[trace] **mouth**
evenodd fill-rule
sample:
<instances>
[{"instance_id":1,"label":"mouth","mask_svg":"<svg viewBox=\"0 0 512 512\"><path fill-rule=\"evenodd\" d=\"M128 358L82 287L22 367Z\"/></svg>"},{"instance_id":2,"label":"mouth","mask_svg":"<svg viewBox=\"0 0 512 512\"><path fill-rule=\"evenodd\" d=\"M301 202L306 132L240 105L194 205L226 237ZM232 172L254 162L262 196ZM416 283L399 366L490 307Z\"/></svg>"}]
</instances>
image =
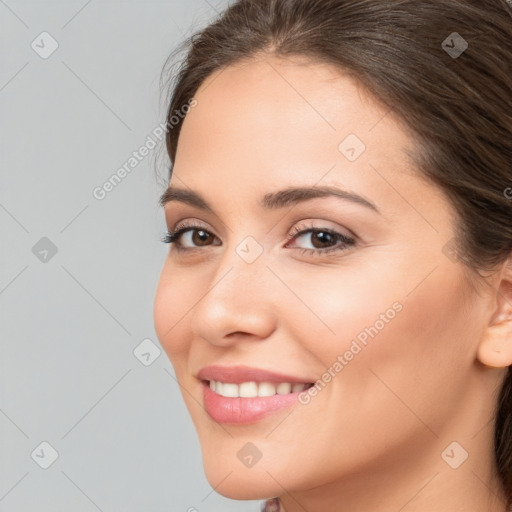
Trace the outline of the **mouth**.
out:
<instances>
[{"instance_id":1,"label":"mouth","mask_svg":"<svg viewBox=\"0 0 512 512\"><path fill-rule=\"evenodd\" d=\"M305 391L314 385L313 383L292 383L288 382L276 383L264 381L260 382L253 381L238 383L233 383L210 380L202 380L203 398L204 407L210 419L217 423L226 424L244 425L256 423L267 417L292 406L298 402L299 394Z\"/></svg>"},{"instance_id":2,"label":"mouth","mask_svg":"<svg viewBox=\"0 0 512 512\"><path fill-rule=\"evenodd\" d=\"M307 378L302 377L297 374L286 374L272 370L242 365L232 366L213 365L201 368L196 376L202 388L204 407L210 419L218 423L246 424L258 422L265 417L298 403L300 393L304 392L315 384Z\"/></svg>"},{"instance_id":3,"label":"mouth","mask_svg":"<svg viewBox=\"0 0 512 512\"><path fill-rule=\"evenodd\" d=\"M252 381L235 383L212 380L202 380L204 385L217 394L226 398L246 398L269 397L276 395L285 395L299 393L313 386L313 383L282 382L278 383L265 381Z\"/></svg>"}]
</instances>

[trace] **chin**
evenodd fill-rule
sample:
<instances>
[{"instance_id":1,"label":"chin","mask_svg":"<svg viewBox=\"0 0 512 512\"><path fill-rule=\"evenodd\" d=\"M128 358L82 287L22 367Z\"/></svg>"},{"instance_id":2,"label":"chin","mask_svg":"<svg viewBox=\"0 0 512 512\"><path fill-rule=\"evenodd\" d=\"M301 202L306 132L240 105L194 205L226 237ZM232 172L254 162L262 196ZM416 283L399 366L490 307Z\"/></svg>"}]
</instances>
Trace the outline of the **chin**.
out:
<instances>
[{"instance_id":1,"label":"chin","mask_svg":"<svg viewBox=\"0 0 512 512\"><path fill-rule=\"evenodd\" d=\"M222 464L217 457L217 461L214 457L212 460L203 460L203 464L205 475L210 485L215 492L227 498L235 500L262 500L277 496L282 494L282 487L268 473L274 474L270 468L266 468L262 466L258 469L255 467L251 468L239 467L235 464ZM265 472L268 469L269 473Z\"/></svg>"}]
</instances>

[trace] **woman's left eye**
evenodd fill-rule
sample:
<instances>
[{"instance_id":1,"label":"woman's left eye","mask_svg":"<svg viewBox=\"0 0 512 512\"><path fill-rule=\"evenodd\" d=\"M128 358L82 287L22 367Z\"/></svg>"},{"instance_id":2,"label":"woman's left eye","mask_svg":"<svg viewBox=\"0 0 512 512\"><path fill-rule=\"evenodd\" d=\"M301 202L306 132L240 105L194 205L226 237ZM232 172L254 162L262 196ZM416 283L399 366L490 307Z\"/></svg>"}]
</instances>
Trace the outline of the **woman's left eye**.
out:
<instances>
[{"instance_id":1,"label":"woman's left eye","mask_svg":"<svg viewBox=\"0 0 512 512\"><path fill-rule=\"evenodd\" d=\"M317 254L323 254L334 251L339 252L346 250L349 247L355 245L356 239L333 230L325 228L318 228L300 229L297 226L289 236L288 240L292 241L308 235L312 244L313 248L302 248L300 253ZM200 226L193 225L180 227L173 231L169 231L162 240L162 242L175 245L177 251L181 252L200 249L205 243L216 237ZM190 233L188 237L189 242L202 244L190 247L186 247L182 241L183 235Z\"/></svg>"},{"instance_id":2,"label":"woman's left eye","mask_svg":"<svg viewBox=\"0 0 512 512\"><path fill-rule=\"evenodd\" d=\"M299 227L294 229L292 240L295 240L307 235L311 241L313 248L309 248L301 249L301 253L322 254L334 251L339 252L346 250L355 244L355 239L333 230L325 228L312 228L301 230ZM324 244L329 244L326 248Z\"/></svg>"}]
</instances>

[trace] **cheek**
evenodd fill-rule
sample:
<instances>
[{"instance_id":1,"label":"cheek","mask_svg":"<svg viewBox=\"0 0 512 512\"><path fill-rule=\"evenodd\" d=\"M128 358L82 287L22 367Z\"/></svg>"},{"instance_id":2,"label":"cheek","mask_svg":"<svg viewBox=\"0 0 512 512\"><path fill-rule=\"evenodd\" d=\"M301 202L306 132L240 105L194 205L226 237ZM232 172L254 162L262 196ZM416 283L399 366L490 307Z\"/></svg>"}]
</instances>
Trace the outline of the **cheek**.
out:
<instances>
[{"instance_id":1,"label":"cheek","mask_svg":"<svg viewBox=\"0 0 512 512\"><path fill-rule=\"evenodd\" d=\"M394 259L383 254L378 265L370 265L354 260L337 268L314 267L308 272L298 272L291 267L278 269L283 279L297 295L292 296L283 288L283 294L287 299L280 308L283 318L293 320L295 339L299 340L326 365L351 348L352 343L355 339L364 352L372 352L381 357L390 357L395 361L421 355L436 358L435 354L441 353L450 358L462 356L466 364L472 358L467 348L470 344L468 337L475 337L478 318L471 318L468 300L471 292L464 280L462 272L451 264L431 258L427 263L416 260L413 255L396 259L396 263L392 265L388 261Z\"/></svg>"},{"instance_id":2,"label":"cheek","mask_svg":"<svg viewBox=\"0 0 512 512\"><path fill-rule=\"evenodd\" d=\"M279 306L283 318L293 325L295 334L292 338L299 341L325 365L350 348L353 340L357 339L362 348L375 333L385 332L398 316L403 315L403 296L400 285L392 281L388 274L381 272L373 274L355 261L353 263L330 268L321 267L313 268L307 272L290 269L282 269L281 274L283 279L295 293L295 298L284 288L282 292L284 300Z\"/></svg>"},{"instance_id":3,"label":"cheek","mask_svg":"<svg viewBox=\"0 0 512 512\"><path fill-rule=\"evenodd\" d=\"M159 340L163 348L174 363L172 359L188 350L188 339L186 333L188 318L187 313L191 308L194 303L184 299L191 285L187 285L182 278L173 271L168 263L166 263L161 273L154 299L153 309L154 327Z\"/></svg>"},{"instance_id":4,"label":"cheek","mask_svg":"<svg viewBox=\"0 0 512 512\"><path fill-rule=\"evenodd\" d=\"M431 269L404 272L371 274L346 271L337 276L334 272L328 277L309 273L300 286L300 297L309 310L296 301L290 301L288 319L295 308L293 335L315 357L318 376L329 382L319 394L332 396L335 402L343 403L345 410L351 407L380 421L384 417L391 418L385 411L402 407L404 414L411 415L400 400L414 405L434 423L446 418L462 395L473 365L478 320L467 313L470 309L465 301L468 293L459 271L449 264L441 265L425 280ZM440 395L444 396L443 404L433 407ZM331 376L324 374L330 369ZM360 427L366 428L363 420ZM363 418L364 414L355 417Z\"/></svg>"}]
</instances>

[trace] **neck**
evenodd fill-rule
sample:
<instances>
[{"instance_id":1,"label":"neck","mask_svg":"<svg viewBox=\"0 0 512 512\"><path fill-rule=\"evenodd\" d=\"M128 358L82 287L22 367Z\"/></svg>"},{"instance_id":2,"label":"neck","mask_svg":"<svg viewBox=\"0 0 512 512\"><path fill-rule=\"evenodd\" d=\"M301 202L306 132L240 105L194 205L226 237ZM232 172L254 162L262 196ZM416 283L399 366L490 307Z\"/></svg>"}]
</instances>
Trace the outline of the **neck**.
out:
<instances>
[{"instance_id":1,"label":"neck","mask_svg":"<svg viewBox=\"0 0 512 512\"><path fill-rule=\"evenodd\" d=\"M500 482L494 473L492 465L483 463L476 451L469 450L470 456L457 469L453 469L439 456L444 450L435 451L440 461L436 464L422 466L414 469L415 457L411 456L411 465L404 465L403 470L393 473L389 471L379 475L369 475L366 471L364 477L353 475L306 491L286 492L265 512L365 512L377 510L381 512L395 512L406 507L407 512L421 512L463 510L467 512L508 512L505 496ZM447 452L446 457L452 455L455 459L458 455L456 446L454 452ZM463 439L460 444L465 447Z\"/></svg>"}]
</instances>

